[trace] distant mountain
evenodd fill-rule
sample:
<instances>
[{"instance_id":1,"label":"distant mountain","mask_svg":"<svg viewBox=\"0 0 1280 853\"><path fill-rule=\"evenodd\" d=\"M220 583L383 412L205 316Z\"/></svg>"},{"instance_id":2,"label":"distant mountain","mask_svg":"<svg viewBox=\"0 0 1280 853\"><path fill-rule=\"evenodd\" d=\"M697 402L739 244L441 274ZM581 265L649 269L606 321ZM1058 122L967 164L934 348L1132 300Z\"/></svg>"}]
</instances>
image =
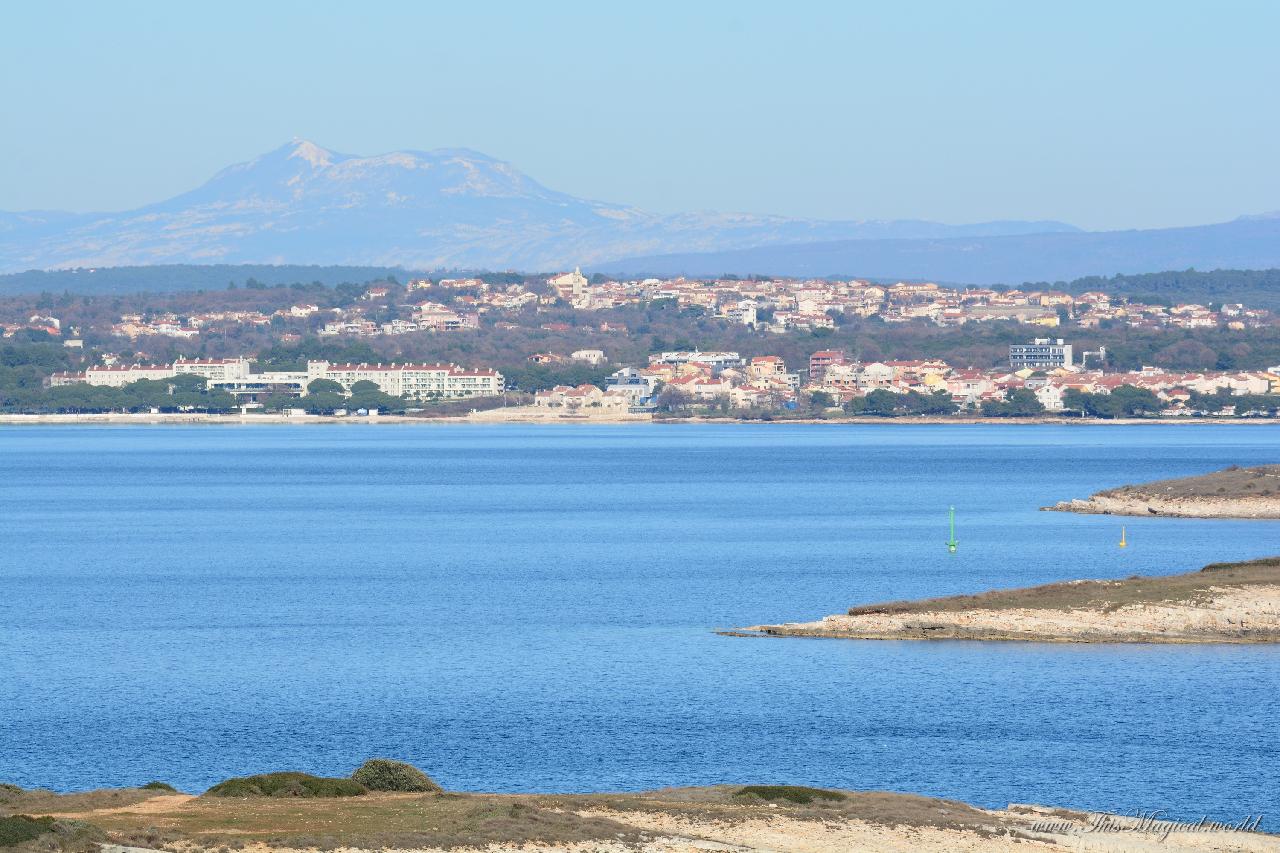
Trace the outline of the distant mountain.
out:
<instances>
[{"instance_id":1,"label":"distant mountain","mask_svg":"<svg viewBox=\"0 0 1280 853\"><path fill-rule=\"evenodd\" d=\"M282 285L319 283L331 287L345 282L361 284L393 277L402 282L414 275L432 275L433 271L411 271L400 267L231 264L154 264L138 266L72 268L0 273L0 295L68 292L86 295L157 293L226 289L230 285L240 287L260 285L268 287Z\"/></svg>"},{"instance_id":2,"label":"distant mountain","mask_svg":"<svg viewBox=\"0 0 1280 853\"><path fill-rule=\"evenodd\" d=\"M595 265L593 269L619 274L685 275L764 274L795 276L847 275L985 284L1062 281L1088 276L1140 273L1162 270L1263 269L1280 267L1280 214L1264 214L1213 225L1147 230L1057 233L927 239L842 240L766 246L706 253L684 253L631 257Z\"/></svg>"},{"instance_id":3,"label":"distant mountain","mask_svg":"<svg viewBox=\"0 0 1280 853\"><path fill-rule=\"evenodd\" d=\"M958 226L919 221L821 221L745 214L691 213L663 216L631 207L581 199L546 188L508 164L467 149L396 152L368 158L341 154L298 140L253 160L224 169L203 186L166 201L122 213L83 214L43 211L0 213L0 272L32 269L190 263L321 264L549 270L629 256L738 249L773 244L839 240L967 237L1076 231L1059 222L995 222Z\"/></svg>"}]
</instances>

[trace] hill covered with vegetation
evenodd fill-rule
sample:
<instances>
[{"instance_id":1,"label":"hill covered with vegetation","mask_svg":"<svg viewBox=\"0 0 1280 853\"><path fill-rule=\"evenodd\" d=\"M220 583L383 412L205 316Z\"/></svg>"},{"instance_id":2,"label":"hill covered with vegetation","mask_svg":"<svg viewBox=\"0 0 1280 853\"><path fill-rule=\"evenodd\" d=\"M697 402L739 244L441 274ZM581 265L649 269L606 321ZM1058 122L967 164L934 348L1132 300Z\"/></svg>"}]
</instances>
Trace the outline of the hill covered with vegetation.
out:
<instances>
[{"instance_id":1,"label":"hill covered with vegetation","mask_svg":"<svg viewBox=\"0 0 1280 853\"><path fill-rule=\"evenodd\" d=\"M1054 289L1076 294L1095 291L1127 297L1133 301L1154 305L1243 303L1252 307L1280 310L1280 268L1262 269L1221 269L1206 271L1191 269L1130 275L1090 276L1066 282L1027 282L1022 289Z\"/></svg>"},{"instance_id":2,"label":"hill covered with vegetation","mask_svg":"<svg viewBox=\"0 0 1280 853\"><path fill-rule=\"evenodd\" d=\"M35 270L0 275L0 295L19 294L64 293L98 295L224 290L231 286L242 287L286 285L296 283L318 283L331 288L344 282L359 284L396 278L403 280L417 274L397 267L233 264L167 264L167 265Z\"/></svg>"}]
</instances>

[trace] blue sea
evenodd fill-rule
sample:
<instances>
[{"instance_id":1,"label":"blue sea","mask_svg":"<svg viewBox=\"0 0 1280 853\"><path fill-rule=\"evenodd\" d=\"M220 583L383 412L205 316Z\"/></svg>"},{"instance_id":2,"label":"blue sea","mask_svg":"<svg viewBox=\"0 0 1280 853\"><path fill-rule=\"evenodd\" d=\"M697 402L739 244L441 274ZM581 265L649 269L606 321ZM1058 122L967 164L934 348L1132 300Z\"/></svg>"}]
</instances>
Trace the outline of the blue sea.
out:
<instances>
[{"instance_id":1,"label":"blue sea","mask_svg":"<svg viewBox=\"0 0 1280 853\"><path fill-rule=\"evenodd\" d=\"M366 426L41 426L0 428L0 781L68 790L165 780L194 793L227 776L282 769L345 775L370 755L410 760L452 789L495 791L611 791L715 783L789 783L913 792L995 806L1024 801L1103 810L1168 809L1171 814L1235 818L1280 806L1280 647L929 643L727 638L714 631L766 621L813 619L861 603L1057 581L1187 571L1209 562L1280 554L1280 523L1117 518L1037 512L1037 507L1114 485L1278 460L1280 430L1245 426L925 426L887 425ZM947 554L947 507L956 506L959 553ZM1131 545L1117 548L1123 522Z\"/></svg>"}]
</instances>

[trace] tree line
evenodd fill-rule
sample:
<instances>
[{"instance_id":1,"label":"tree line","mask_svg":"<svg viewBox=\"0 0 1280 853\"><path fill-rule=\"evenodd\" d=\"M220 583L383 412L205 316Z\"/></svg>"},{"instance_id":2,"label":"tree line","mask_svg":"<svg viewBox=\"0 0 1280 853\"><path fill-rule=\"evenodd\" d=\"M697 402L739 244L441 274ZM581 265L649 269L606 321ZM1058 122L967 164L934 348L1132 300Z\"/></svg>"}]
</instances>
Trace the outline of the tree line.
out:
<instances>
[{"instance_id":1,"label":"tree line","mask_svg":"<svg viewBox=\"0 0 1280 853\"><path fill-rule=\"evenodd\" d=\"M1243 303L1251 307L1280 310L1280 269L1245 270L1223 269L1200 271L1191 268L1186 270L1110 276L1088 276L1069 281L1024 283L1021 290L1059 290L1075 294L1093 291L1122 296L1144 304L1167 305L1182 303Z\"/></svg>"},{"instance_id":2,"label":"tree line","mask_svg":"<svg viewBox=\"0 0 1280 853\"><path fill-rule=\"evenodd\" d=\"M33 413L73 413L140 412L145 411L223 413L234 411L239 405L233 395L221 389L210 389L204 376L180 375L170 379L158 380L139 380L120 387L97 386L80 383L44 388L16 388L0 386L0 409Z\"/></svg>"}]
</instances>

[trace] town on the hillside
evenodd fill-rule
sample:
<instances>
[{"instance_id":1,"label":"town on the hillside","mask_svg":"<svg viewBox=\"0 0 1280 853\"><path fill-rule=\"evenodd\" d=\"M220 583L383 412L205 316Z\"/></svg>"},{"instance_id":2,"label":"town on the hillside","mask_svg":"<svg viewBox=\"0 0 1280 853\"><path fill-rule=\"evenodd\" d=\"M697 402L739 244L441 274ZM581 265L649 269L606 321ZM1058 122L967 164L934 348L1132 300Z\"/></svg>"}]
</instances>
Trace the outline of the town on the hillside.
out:
<instances>
[{"instance_id":1,"label":"town on the hillside","mask_svg":"<svg viewBox=\"0 0 1280 853\"><path fill-rule=\"evenodd\" d=\"M840 350L816 350L804 366L793 371L778 355L742 358L735 352L667 351L650 355L648 364L617 367L603 384L557 385L534 393L534 407L578 417L705 411L714 413L828 411L887 416L902 414L941 415L969 412L997 416L1025 416L1074 410L1081 414L1142 415L1232 415L1273 413L1280 397L1272 403L1264 398L1280 394L1280 367L1264 371L1172 373L1150 367L1137 372L1108 373L1075 360L1072 346L1061 339L1042 338L1010 347L1009 367L1000 371L956 368L941 359L859 362ZM502 373L490 368L465 368L450 364L342 364L310 360L303 371L255 371L248 357L216 359L179 359L167 365L123 364L113 359L80 372L57 372L48 378L51 388L79 385L121 388L140 382L158 382L186 375L204 378L208 388L227 392L245 412L307 396L322 388L349 395L363 384L381 393L390 404L498 398L507 390ZM1119 391L1142 392L1121 411L1108 411L1105 399ZM594 364L606 361L602 350L575 352L570 358Z\"/></svg>"},{"instance_id":2,"label":"town on the hillside","mask_svg":"<svg viewBox=\"0 0 1280 853\"><path fill-rule=\"evenodd\" d=\"M154 336L191 340L235 326L302 328L321 337L375 337L427 332L458 332L481 329L483 316L515 315L528 306L562 305L585 313L667 301L681 308L695 308L733 323L773 333L835 328L848 318L877 318L886 323L928 322L940 326L1008 322L1053 329L1068 322L1083 329L1115 324L1138 329L1246 329L1275 325L1278 319L1271 311L1238 303L1155 305L1098 291L1073 294L1060 291L980 288L950 288L931 283L879 284L864 280L797 279L656 279L616 281L575 271L547 277L537 293L527 282L493 283L481 277L412 279L402 288L386 285L368 286L350 306L326 307L304 300L268 313L260 310L209 310L186 314L133 312L121 313L102 331L129 340ZM2 323L6 336L21 328L43 329L61 335L61 321L55 316L35 314ZM388 312L387 299L400 301Z\"/></svg>"},{"instance_id":3,"label":"town on the hillside","mask_svg":"<svg viewBox=\"0 0 1280 853\"><path fill-rule=\"evenodd\" d=\"M99 303L72 305L73 318L59 317L57 300L46 297L24 316L2 317L5 338L57 342L68 352L62 369L42 375L43 394L26 388L2 399L5 410L76 411L155 404L154 383L203 380L204 398L183 397L185 407L329 413L359 410L429 411L443 403L471 400L472 408L524 408L546 417L663 416L716 415L734 417L942 416L962 414L1002 417L1062 414L1089 416L1271 416L1280 404L1280 365L1239 369L1221 363L1190 369L1135 363L1118 370L1104 345L1080 350L1064 335L1109 329L1178 334L1202 330L1243 335L1277 324L1272 312L1239 304L1153 304L1101 292L945 287L932 283L879 284L864 280L749 278L612 280L575 271L549 276L418 277L356 286L269 288L251 282L246 286L273 298L274 309L235 307L193 311L124 310L113 316ZM849 346L823 346L824 336L851 323L876 323L877 327L1004 328L1025 330L998 365L965 363L944 354L905 359L876 357ZM568 333L581 323L606 343L568 351L540 350L518 356L523 363L385 358L357 340L468 341L513 330L541 334ZM639 349L628 325L615 320L583 321L584 316L630 308L650 312L666 304L679 317L755 333L760 354L677 346ZM789 360L766 343L799 337L815 342ZM268 345L293 356L283 367L259 355ZM31 306L11 300L0 304L12 313ZM76 388L114 390L87 396ZM476 351L464 342L451 351Z\"/></svg>"}]
</instances>

